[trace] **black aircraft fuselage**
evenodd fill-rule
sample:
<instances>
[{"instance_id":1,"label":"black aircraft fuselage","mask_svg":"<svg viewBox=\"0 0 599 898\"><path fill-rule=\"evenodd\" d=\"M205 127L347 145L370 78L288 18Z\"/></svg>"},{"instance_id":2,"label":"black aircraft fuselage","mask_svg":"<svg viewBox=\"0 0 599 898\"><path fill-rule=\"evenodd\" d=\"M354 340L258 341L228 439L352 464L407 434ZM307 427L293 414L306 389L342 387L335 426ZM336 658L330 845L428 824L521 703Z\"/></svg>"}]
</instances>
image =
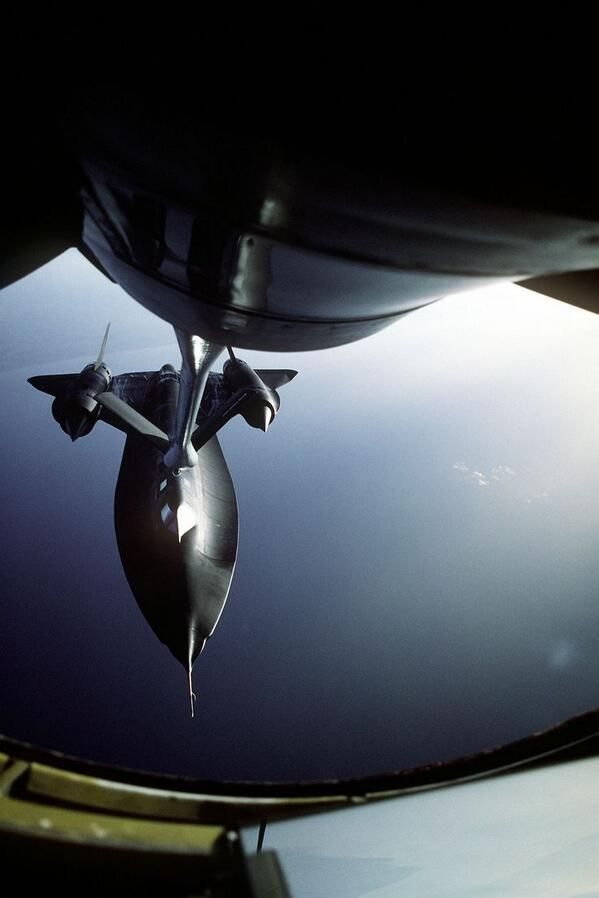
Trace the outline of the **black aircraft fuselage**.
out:
<instances>
[{"instance_id":1,"label":"black aircraft fuselage","mask_svg":"<svg viewBox=\"0 0 599 898\"><path fill-rule=\"evenodd\" d=\"M165 468L161 450L133 431L127 436L115 494L115 524L118 546L125 574L142 613L156 634L186 669L190 668L216 627L228 594L236 560L238 536L238 515L234 486L216 435L200 449L196 466L173 473ZM180 375L170 366L164 366L150 381L146 400L140 411L168 434L174 429Z\"/></svg>"}]
</instances>

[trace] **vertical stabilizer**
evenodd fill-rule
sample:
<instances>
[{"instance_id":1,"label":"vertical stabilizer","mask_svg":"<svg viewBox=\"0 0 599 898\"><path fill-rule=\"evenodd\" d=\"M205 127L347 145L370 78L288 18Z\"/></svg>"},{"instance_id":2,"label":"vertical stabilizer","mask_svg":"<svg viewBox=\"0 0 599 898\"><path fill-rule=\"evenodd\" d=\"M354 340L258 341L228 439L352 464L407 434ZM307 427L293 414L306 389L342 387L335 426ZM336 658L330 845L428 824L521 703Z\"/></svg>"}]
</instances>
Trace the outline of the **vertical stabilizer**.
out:
<instances>
[{"instance_id":1,"label":"vertical stabilizer","mask_svg":"<svg viewBox=\"0 0 599 898\"><path fill-rule=\"evenodd\" d=\"M109 332L111 323L109 321L106 328L100 349L98 356L94 365L94 370L98 370L103 361L105 351Z\"/></svg>"}]
</instances>

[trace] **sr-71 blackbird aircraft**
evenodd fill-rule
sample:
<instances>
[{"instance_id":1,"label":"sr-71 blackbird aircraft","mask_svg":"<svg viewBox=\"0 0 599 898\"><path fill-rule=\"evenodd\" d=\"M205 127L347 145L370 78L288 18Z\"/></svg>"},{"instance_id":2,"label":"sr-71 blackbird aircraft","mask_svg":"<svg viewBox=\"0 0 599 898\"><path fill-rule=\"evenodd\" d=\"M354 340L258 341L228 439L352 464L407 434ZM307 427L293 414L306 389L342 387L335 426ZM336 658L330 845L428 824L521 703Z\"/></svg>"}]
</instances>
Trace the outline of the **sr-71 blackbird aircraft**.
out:
<instances>
[{"instance_id":1,"label":"sr-71 blackbird aircraft","mask_svg":"<svg viewBox=\"0 0 599 898\"><path fill-rule=\"evenodd\" d=\"M180 374L169 364L154 372L134 372L113 376L103 359L109 328L108 324L97 361L86 366L81 373L31 377L29 382L36 388L55 397L52 407L53 416L73 441L90 433L99 419L124 432L127 436L115 496L115 523L118 546L126 576L138 604L149 625L187 671L192 717L195 709L191 675L193 664L217 625L229 591L235 565L238 540L238 514L234 486L216 434L233 416L240 414L250 426L266 431L281 406L277 390L297 374L292 370L254 370L228 347L229 356L220 375L208 370L224 348L177 331L183 361Z\"/></svg>"}]
</instances>

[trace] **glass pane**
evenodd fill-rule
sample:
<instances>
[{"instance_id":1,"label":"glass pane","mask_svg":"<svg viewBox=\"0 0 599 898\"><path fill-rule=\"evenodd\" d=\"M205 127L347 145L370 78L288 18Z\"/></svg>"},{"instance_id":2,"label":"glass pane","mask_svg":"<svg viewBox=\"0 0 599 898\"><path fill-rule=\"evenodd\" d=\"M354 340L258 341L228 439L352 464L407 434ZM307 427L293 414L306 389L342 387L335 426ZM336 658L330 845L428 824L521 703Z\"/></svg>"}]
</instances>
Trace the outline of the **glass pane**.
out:
<instances>
[{"instance_id":1,"label":"glass pane","mask_svg":"<svg viewBox=\"0 0 599 898\"><path fill-rule=\"evenodd\" d=\"M218 435L237 491L240 514L239 553L231 591L219 624L194 669L196 719L190 720L186 676L140 615L120 563L114 536L113 499L125 435L101 422L73 445L51 417L51 398L26 383L31 375L77 373L95 357L108 319L112 324L105 360L114 374L155 370L168 361L179 367L177 344L168 326L145 311L73 251L2 293L0 343L4 392L0 407L3 505L12 511L2 524L4 596L0 608L2 703L0 730L7 735L100 761L219 780L293 780L361 776L455 757L515 739L596 705L599 692L599 555L595 549L599 520L599 397L598 322L595 316L510 285L448 299L415 313L366 341L328 351L297 354L239 353L256 368L297 368L296 380L280 388L281 411L266 435L236 418Z\"/></svg>"},{"instance_id":2,"label":"glass pane","mask_svg":"<svg viewBox=\"0 0 599 898\"><path fill-rule=\"evenodd\" d=\"M386 898L407 894L412 898L528 898L545 895L595 898L599 879L599 797L596 786L599 770L599 759L586 760L413 795L267 826L262 849L276 852L294 898L358 898L365 895ZM256 851L258 829L249 828L242 832L243 845L248 854Z\"/></svg>"}]
</instances>

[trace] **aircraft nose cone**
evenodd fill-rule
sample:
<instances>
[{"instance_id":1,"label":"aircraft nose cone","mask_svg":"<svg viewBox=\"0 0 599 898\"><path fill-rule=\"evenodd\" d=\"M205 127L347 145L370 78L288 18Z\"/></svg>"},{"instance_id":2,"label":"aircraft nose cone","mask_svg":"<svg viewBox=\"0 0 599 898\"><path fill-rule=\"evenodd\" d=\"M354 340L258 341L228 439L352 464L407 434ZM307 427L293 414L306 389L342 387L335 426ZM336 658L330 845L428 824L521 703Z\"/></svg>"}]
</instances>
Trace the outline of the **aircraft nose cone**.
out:
<instances>
[{"instance_id":1,"label":"aircraft nose cone","mask_svg":"<svg viewBox=\"0 0 599 898\"><path fill-rule=\"evenodd\" d=\"M192 625L188 625L186 630L183 626L179 632L169 634L168 640L164 639L165 643L175 657L185 669L191 668L205 646L206 640Z\"/></svg>"},{"instance_id":2,"label":"aircraft nose cone","mask_svg":"<svg viewBox=\"0 0 599 898\"><path fill-rule=\"evenodd\" d=\"M192 685L192 669L195 661L202 651L206 643L206 639L198 632L192 624L188 624L187 628L182 628L175 632L171 632L166 639L163 635L163 640L174 656L181 664L186 672L186 678L190 705L191 717L194 717L196 697Z\"/></svg>"},{"instance_id":3,"label":"aircraft nose cone","mask_svg":"<svg viewBox=\"0 0 599 898\"><path fill-rule=\"evenodd\" d=\"M195 706L196 696L193 691L192 678L192 670L194 662L205 646L206 640L190 625L187 630L187 634L181 634L186 638L181 638L168 645L171 651L180 662L186 671L187 675L187 684L189 697L191 717L195 717Z\"/></svg>"}]
</instances>

